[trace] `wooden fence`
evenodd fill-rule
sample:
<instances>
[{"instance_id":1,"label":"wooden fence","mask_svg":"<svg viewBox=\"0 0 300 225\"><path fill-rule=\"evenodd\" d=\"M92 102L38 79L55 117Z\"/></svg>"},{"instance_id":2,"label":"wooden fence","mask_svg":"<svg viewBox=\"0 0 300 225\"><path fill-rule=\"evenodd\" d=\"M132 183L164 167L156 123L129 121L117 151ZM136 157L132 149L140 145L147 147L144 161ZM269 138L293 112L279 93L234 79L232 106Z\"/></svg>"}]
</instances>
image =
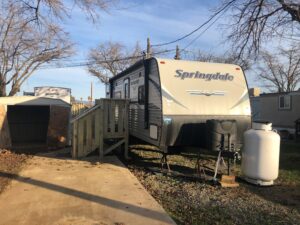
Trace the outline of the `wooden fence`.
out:
<instances>
[{"instance_id":1,"label":"wooden fence","mask_svg":"<svg viewBox=\"0 0 300 225\"><path fill-rule=\"evenodd\" d=\"M91 106L91 105L86 104L81 102L74 102L76 103L72 103L71 111L72 115L72 117L75 117L82 113L86 110L92 107Z\"/></svg>"},{"instance_id":2,"label":"wooden fence","mask_svg":"<svg viewBox=\"0 0 300 225\"><path fill-rule=\"evenodd\" d=\"M129 103L128 100L120 99L101 99L96 101L96 105L76 117L72 120L73 126L73 130L72 147L73 145L72 154L73 158L81 158L98 149L101 160L105 155L121 145L124 145L126 159L128 156L128 107Z\"/></svg>"}]
</instances>

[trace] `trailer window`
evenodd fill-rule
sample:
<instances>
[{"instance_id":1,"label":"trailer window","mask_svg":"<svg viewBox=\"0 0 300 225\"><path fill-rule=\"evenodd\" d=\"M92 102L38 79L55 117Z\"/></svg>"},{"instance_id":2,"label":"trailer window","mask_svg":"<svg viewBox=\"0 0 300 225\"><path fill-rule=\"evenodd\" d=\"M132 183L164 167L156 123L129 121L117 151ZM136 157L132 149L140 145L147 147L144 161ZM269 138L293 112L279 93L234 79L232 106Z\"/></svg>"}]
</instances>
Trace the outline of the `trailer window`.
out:
<instances>
[{"instance_id":1,"label":"trailer window","mask_svg":"<svg viewBox=\"0 0 300 225\"><path fill-rule=\"evenodd\" d=\"M110 91L111 85L110 84L106 84L105 86L106 90L106 97L109 98L110 98Z\"/></svg>"},{"instance_id":2,"label":"trailer window","mask_svg":"<svg viewBox=\"0 0 300 225\"><path fill-rule=\"evenodd\" d=\"M291 96L287 95L283 95L285 96L279 96L279 109L291 109Z\"/></svg>"},{"instance_id":3,"label":"trailer window","mask_svg":"<svg viewBox=\"0 0 300 225\"><path fill-rule=\"evenodd\" d=\"M124 80L124 97L125 99L130 98L130 93L129 82L129 78L128 78Z\"/></svg>"},{"instance_id":4,"label":"trailer window","mask_svg":"<svg viewBox=\"0 0 300 225\"><path fill-rule=\"evenodd\" d=\"M142 105L144 105L145 101L145 90L144 85L140 86L138 88L138 103Z\"/></svg>"}]
</instances>

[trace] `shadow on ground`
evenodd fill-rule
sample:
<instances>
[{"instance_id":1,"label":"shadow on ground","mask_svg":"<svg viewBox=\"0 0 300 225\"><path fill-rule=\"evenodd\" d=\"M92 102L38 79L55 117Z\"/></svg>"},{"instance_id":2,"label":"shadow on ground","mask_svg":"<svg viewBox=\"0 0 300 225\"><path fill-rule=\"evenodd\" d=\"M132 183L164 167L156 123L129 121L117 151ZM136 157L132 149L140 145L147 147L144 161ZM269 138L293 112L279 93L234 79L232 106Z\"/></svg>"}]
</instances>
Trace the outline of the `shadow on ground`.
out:
<instances>
[{"instance_id":1,"label":"shadow on ground","mask_svg":"<svg viewBox=\"0 0 300 225\"><path fill-rule=\"evenodd\" d=\"M84 192L74 189L46 182L33 179L29 177L24 177L19 175L2 172L0 172L0 176L16 180L25 183L61 193L72 196L92 202L103 205L113 208L123 210L132 213L140 215L144 217L149 217L150 215L152 219L158 220L162 220L166 214L160 212L130 204L119 201L88 193Z\"/></svg>"}]
</instances>

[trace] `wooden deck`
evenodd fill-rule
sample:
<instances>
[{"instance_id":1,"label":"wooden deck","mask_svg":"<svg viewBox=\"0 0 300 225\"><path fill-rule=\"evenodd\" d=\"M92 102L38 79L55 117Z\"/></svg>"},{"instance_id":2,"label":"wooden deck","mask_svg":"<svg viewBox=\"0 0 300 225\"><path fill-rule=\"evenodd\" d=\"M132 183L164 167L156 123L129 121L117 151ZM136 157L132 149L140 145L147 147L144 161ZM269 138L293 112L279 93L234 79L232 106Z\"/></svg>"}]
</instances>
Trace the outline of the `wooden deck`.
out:
<instances>
[{"instance_id":1,"label":"wooden deck","mask_svg":"<svg viewBox=\"0 0 300 225\"><path fill-rule=\"evenodd\" d=\"M72 147L73 145L72 154L73 158L81 158L98 149L100 159L113 150L121 145L124 145L125 158L128 158L128 109L129 101L122 99L101 99L96 101L95 106L74 118L72 121L73 126L73 130Z\"/></svg>"}]
</instances>

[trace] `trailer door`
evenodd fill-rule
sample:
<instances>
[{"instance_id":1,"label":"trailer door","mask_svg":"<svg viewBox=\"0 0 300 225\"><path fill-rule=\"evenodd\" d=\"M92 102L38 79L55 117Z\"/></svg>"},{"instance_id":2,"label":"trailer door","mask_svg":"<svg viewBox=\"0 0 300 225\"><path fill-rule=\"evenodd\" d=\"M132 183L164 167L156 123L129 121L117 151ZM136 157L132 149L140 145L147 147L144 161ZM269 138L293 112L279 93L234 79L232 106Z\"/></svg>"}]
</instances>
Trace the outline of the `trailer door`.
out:
<instances>
[{"instance_id":1,"label":"trailer door","mask_svg":"<svg viewBox=\"0 0 300 225\"><path fill-rule=\"evenodd\" d=\"M129 84L130 86L129 78L126 78L123 83L124 89L123 87L124 93L124 97L125 99L129 99L130 97L130 88Z\"/></svg>"}]
</instances>

